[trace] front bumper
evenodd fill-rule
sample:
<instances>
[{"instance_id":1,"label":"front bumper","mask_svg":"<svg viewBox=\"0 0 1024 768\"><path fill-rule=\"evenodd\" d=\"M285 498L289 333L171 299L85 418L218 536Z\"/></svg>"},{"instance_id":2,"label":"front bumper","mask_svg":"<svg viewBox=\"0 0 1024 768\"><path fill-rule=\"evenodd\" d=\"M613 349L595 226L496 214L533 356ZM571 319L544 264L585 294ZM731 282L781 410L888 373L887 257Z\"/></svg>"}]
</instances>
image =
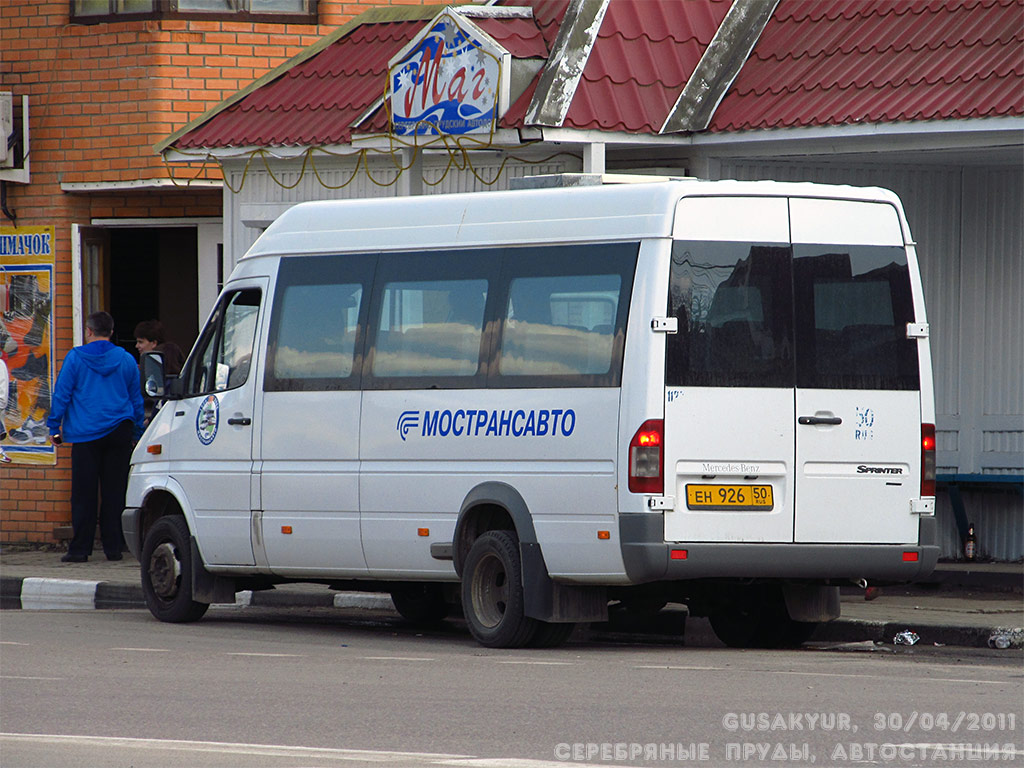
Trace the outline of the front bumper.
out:
<instances>
[{"instance_id":1,"label":"front bumper","mask_svg":"<svg viewBox=\"0 0 1024 768\"><path fill-rule=\"evenodd\" d=\"M141 551L140 531L141 525L141 514L142 510L138 508L126 508L122 513L121 517L123 533L126 543L130 552L137 560L140 559Z\"/></svg>"}]
</instances>

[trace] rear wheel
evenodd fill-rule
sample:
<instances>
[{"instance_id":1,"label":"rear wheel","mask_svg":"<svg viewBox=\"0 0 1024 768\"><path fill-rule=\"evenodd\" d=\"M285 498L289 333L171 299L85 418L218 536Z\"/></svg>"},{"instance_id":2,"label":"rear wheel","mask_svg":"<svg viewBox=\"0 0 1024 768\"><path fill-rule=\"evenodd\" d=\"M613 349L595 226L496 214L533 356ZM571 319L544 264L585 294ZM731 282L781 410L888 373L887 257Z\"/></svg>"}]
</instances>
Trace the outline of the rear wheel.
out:
<instances>
[{"instance_id":1,"label":"rear wheel","mask_svg":"<svg viewBox=\"0 0 1024 768\"><path fill-rule=\"evenodd\" d=\"M392 589L390 594L396 609L403 618L413 623L421 624L439 622L449 614L449 604L445 601L442 585L433 583L415 583L397 586Z\"/></svg>"},{"instance_id":2,"label":"rear wheel","mask_svg":"<svg viewBox=\"0 0 1024 768\"><path fill-rule=\"evenodd\" d=\"M196 621L204 615L210 605L192 600L192 562L188 526L183 517L175 515L159 518L147 532L140 557L142 585L146 604L153 615L162 621L178 623Z\"/></svg>"},{"instance_id":3,"label":"rear wheel","mask_svg":"<svg viewBox=\"0 0 1024 768\"><path fill-rule=\"evenodd\" d=\"M738 648L774 648L795 647L808 640L817 627L817 623L794 621L789 615L780 589L772 586L753 586L742 590L736 589L730 599L710 613L709 618L712 628L719 639L728 646Z\"/></svg>"},{"instance_id":4,"label":"rear wheel","mask_svg":"<svg viewBox=\"0 0 1024 768\"><path fill-rule=\"evenodd\" d=\"M487 531L476 539L467 555L462 574L462 601L464 614L471 633L478 642L487 647L510 648L521 647L529 642L537 628L537 621L525 616L521 564L518 539L513 532L501 530Z\"/></svg>"}]
</instances>

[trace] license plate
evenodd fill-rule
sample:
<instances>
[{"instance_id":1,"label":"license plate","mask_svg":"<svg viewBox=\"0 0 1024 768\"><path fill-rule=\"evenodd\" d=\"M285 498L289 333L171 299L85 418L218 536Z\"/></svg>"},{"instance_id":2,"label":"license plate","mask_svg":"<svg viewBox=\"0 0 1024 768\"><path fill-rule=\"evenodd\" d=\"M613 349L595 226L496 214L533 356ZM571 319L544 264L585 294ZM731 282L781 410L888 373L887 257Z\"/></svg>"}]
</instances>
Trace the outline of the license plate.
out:
<instances>
[{"instance_id":1,"label":"license plate","mask_svg":"<svg viewBox=\"0 0 1024 768\"><path fill-rule=\"evenodd\" d=\"M773 508L772 485L722 485L686 484L687 508L693 510L769 510Z\"/></svg>"}]
</instances>

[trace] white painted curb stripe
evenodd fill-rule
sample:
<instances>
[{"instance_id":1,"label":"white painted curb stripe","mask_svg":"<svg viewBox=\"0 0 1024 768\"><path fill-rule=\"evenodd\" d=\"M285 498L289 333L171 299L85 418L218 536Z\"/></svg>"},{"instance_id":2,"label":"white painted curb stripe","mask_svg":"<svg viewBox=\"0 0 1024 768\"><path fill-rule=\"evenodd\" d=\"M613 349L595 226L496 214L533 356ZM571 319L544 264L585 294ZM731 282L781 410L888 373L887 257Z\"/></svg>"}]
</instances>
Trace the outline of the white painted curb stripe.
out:
<instances>
[{"instance_id":1,"label":"white painted curb stripe","mask_svg":"<svg viewBox=\"0 0 1024 768\"><path fill-rule=\"evenodd\" d=\"M95 598L98 581L38 578L25 578L22 584L21 595L22 608L31 610L94 608Z\"/></svg>"},{"instance_id":2,"label":"white painted curb stripe","mask_svg":"<svg viewBox=\"0 0 1024 768\"><path fill-rule=\"evenodd\" d=\"M371 593L343 592L334 594L333 601L335 608L355 608L369 610L384 610L395 611L394 604L389 596Z\"/></svg>"}]
</instances>

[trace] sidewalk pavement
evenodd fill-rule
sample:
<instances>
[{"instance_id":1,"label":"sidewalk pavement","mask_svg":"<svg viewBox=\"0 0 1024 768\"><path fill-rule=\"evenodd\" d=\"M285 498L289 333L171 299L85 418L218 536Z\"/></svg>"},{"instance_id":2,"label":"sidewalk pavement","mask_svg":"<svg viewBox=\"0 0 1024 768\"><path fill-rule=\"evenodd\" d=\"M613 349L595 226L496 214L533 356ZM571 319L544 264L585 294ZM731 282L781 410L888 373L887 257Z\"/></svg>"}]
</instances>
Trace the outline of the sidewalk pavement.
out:
<instances>
[{"instance_id":1,"label":"sidewalk pavement","mask_svg":"<svg viewBox=\"0 0 1024 768\"><path fill-rule=\"evenodd\" d=\"M895 634L908 630L919 636L919 644L990 647L1000 635L1018 649L1024 640L1024 564L1020 563L940 563L928 583L901 587L882 587L876 600L864 600L864 592L854 587L842 589L842 617L819 627L813 641L894 643ZM6 546L0 547L0 608L144 608L138 562L126 551L123 561L109 562L101 554L85 563L61 563L61 552ZM269 591L237 593L236 604L245 605L356 608L395 613L389 595L334 591L316 584L289 584Z\"/></svg>"}]
</instances>

